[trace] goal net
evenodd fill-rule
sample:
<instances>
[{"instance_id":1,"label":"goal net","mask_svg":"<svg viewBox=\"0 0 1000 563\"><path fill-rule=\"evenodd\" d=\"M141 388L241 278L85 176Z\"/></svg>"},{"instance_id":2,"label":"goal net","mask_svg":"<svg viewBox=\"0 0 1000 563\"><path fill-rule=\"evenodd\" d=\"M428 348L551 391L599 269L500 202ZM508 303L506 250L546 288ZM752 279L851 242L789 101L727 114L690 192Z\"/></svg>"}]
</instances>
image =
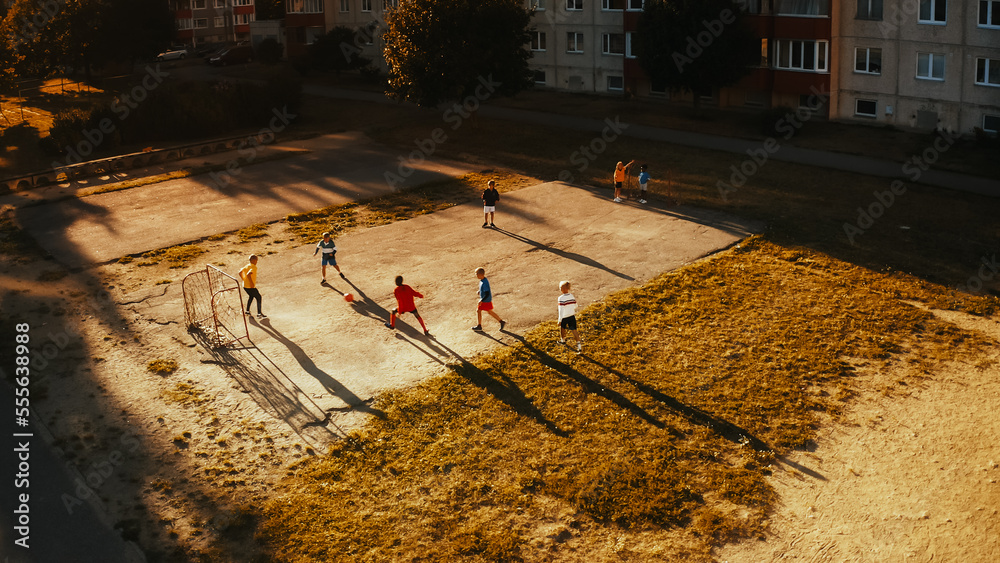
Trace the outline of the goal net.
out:
<instances>
[{"instance_id":1,"label":"goal net","mask_svg":"<svg viewBox=\"0 0 1000 563\"><path fill-rule=\"evenodd\" d=\"M185 308L185 320L189 330L201 331L214 346L227 346L245 338L249 340L247 321L243 313L239 281L214 266L206 265L205 269L188 274L183 280L182 285Z\"/></svg>"}]
</instances>

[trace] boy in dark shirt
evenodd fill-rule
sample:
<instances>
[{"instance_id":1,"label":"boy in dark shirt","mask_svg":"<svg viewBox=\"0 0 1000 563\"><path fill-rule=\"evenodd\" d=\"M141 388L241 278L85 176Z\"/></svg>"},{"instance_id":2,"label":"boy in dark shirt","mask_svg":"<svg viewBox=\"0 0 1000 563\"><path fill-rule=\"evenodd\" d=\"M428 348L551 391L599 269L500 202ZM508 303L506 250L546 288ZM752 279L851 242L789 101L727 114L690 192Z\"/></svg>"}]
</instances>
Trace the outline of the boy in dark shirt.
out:
<instances>
[{"instance_id":1,"label":"boy in dark shirt","mask_svg":"<svg viewBox=\"0 0 1000 563\"><path fill-rule=\"evenodd\" d=\"M499 192L495 189L495 180L489 180L487 189L483 192L482 197L484 208L484 221L483 228L491 227L495 227L493 220L494 219L495 207L497 202L500 198Z\"/></svg>"}]
</instances>

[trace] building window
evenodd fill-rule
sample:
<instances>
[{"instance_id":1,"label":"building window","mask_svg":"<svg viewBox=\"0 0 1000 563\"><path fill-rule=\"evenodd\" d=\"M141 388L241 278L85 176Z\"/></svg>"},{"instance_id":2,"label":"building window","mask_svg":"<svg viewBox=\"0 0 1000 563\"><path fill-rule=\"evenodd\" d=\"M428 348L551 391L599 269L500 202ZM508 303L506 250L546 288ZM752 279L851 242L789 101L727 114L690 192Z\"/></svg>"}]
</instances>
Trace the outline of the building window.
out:
<instances>
[{"instance_id":1,"label":"building window","mask_svg":"<svg viewBox=\"0 0 1000 563\"><path fill-rule=\"evenodd\" d=\"M830 0L776 0L776 13L780 15L795 15L818 16L830 16Z\"/></svg>"},{"instance_id":2,"label":"building window","mask_svg":"<svg viewBox=\"0 0 1000 563\"><path fill-rule=\"evenodd\" d=\"M761 38L761 59L760 66L763 68L768 68L770 64L769 61L768 38Z\"/></svg>"},{"instance_id":3,"label":"building window","mask_svg":"<svg viewBox=\"0 0 1000 563\"><path fill-rule=\"evenodd\" d=\"M193 20L193 25L194 29L204 29L208 28L208 18L197 18Z\"/></svg>"},{"instance_id":4,"label":"building window","mask_svg":"<svg viewBox=\"0 0 1000 563\"><path fill-rule=\"evenodd\" d=\"M917 78L932 80L944 80L944 73L945 59L943 54L927 53L917 53Z\"/></svg>"},{"instance_id":5,"label":"building window","mask_svg":"<svg viewBox=\"0 0 1000 563\"><path fill-rule=\"evenodd\" d=\"M883 20L883 0L858 0L857 19L870 20Z\"/></svg>"},{"instance_id":6,"label":"building window","mask_svg":"<svg viewBox=\"0 0 1000 563\"><path fill-rule=\"evenodd\" d=\"M628 4L628 10L633 11L639 11L643 10L645 0L627 0Z\"/></svg>"},{"instance_id":7,"label":"building window","mask_svg":"<svg viewBox=\"0 0 1000 563\"><path fill-rule=\"evenodd\" d=\"M776 62L775 68L819 72L824 72L828 70L827 65L828 41L799 40L775 40Z\"/></svg>"},{"instance_id":8,"label":"building window","mask_svg":"<svg viewBox=\"0 0 1000 563\"><path fill-rule=\"evenodd\" d=\"M213 27L217 28L221 28L225 27L225 18L222 16L216 16L218 17L214 17L213 23Z\"/></svg>"},{"instance_id":9,"label":"building window","mask_svg":"<svg viewBox=\"0 0 1000 563\"><path fill-rule=\"evenodd\" d=\"M226 6L226 0L214 0L214 7L217 8L225 8Z\"/></svg>"},{"instance_id":10,"label":"building window","mask_svg":"<svg viewBox=\"0 0 1000 563\"><path fill-rule=\"evenodd\" d=\"M602 10L608 11L609 10L623 10L625 6L625 0L602 0Z\"/></svg>"},{"instance_id":11,"label":"building window","mask_svg":"<svg viewBox=\"0 0 1000 563\"><path fill-rule=\"evenodd\" d=\"M634 47L635 32L627 32L625 35L625 54L626 58L636 58Z\"/></svg>"},{"instance_id":12,"label":"building window","mask_svg":"<svg viewBox=\"0 0 1000 563\"><path fill-rule=\"evenodd\" d=\"M205 9L206 7L206 0L192 0L192 9Z\"/></svg>"},{"instance_id":13,"label":"building window","mask_svg":"<svg viewBox=\"0 0 1000 563\"><path fill-rule=\"evenodd\" d=\"M985 85L1000 86L1000 59L977 58L976 84L981 85Z\"/></svg>"},{"instance_id":14,"label":"building window","mask_svg":"<svg viewBox=\"0 0 1000 563\"><path fill-rule=\"evenodd\" d=\"M193 20L189 18L184 19L177 19L178 25L178 30L189 30L193 28Z\"/></svg>"},{"instance_id":15,"label":"building window","mask_svg":"<svg viewBox=\"0 0 1000 563\"><path fill-rule=\"evenodd\" d=\"M860 73L873 74L877 75L881 74L881 49L877 48L856 48L855 53L856 53L855 72Z\"/></svg>"},{"instance_id":16,"label":"building window","mask_svg":"<svg viewBox=\"0 0 1000 563\"><path fill-rule=\"evenodd\" d=\"M583 10L583 0L566 0L566 10L571 11L579 11Z\"/></svg>"},{"instance_id":17,"label":"building window","mask_svg":"<svg viewBox=\"0 0 1000 563\"><path fill-rule=\"evenodd\" d=\"M543 70L535 70L534 73L534 84L545 85L546 83L546 72Z\"/></svg>"},{"instance_id":18,"label":"building window","mask_svg":"<svg viewBox=\"0 0 1000 563\"><path fill-rule=\"evenodd\" d=\"M361 0L361 12L371 12L372 10L372 0Z\"/></svg>"},{"instance_id":19,"label":"building window","mask_svg":"<svg viewBox=\"0 0 1000 563\"><path fill-rule=\"evenodd\" d=\"M602 53L606 55L624 55L625 51L625 38L624 34L616 33L611 34L602 34Z\"/></svg>"},{"instance_id":20,"label":"building window","mask_svg":"<svg viewBox=\"0 0 1000 563\"><path fill-rule=\"evenodd\" d=\"M249 6L253 5L253 0L233 0L233 5L236 6Z\"/></svg>"},{"instance_id":21,"label":"building window","mask_svg":"<svg viewBox=\"0 0 1000 563\"><path fill-rule=\"evenodd\" d=\"M389 9L398 7L398 0L383 0L382 4L382 8L383 12Z\"/></svg>"},{"instance_id":22,"label":"building window","mask_svg":"<svg viewBox=\"0 0 1000 563\"><path fill-rule=\"evenodd\" d=\"M254 14L235 14L233 17L234 25L246 25L255 20Z\"/></svg>"},{"instance_id":23,"label":"building window","mask_svg":"<svg viewBox=\"0 0 1000 563\"><path fill-rule=\"evenodd\" d=\"M1000 132L1000 116L994 115L984 115L983 122L983 130L989 132L996 133Z\"/></svg>"},{"instance_id":24,"label":"building window","mask_svg":"<svg viewBox=\"0 0 1000 563\"><path fill-rule=\"evenodd\" d=\"M947 9L947 0L920 0L918 21L919 23L940 24L946 23Z\"/></svg>"},{"instance_id":25,"label":"building window","mask_svg":"<svg viewBox=\"0 0 1000 563\"><path fill-rule=\"evenodd\" d=\"M1000 28L1000 1L996 0L989 1L979 1L979 12L978 25L981 27L989 27Z\"/></svg>"},{"instance_id":26,"label":"building window","mask_svg":"<svg viewBox=\"0 0 1000 563\"><path fill-rule=\"evenodd\" d=\"M286 13L323 13L323 0L286 0Z\"/></svg>"},{"instance_id":27,"label":"building window","mask_svg":"<svg viewBox=\"0 0 1000 563\"><path fill-rule=\"evenodd\" d=\"M582 33L574 32L567 32L567 52L572 53L583 53L584 38Z\"/></svg>"},{"instance_id":28,"label":"building window","mask_svg":"<svg viewBox=\"0 0 1000 563\"><path fill-rule=\"evenodd\" d=\"M536 31L532 33L531 40L531 45L530 47L532 51L546 51L546 36L545 32L540 32Z\"/></svg>"},{"instance_id":29,"label":"building window","mask_svg":"<svg viewBox=\"0 0 1000 563\"><path fill-rule=\"evenodd\" d=\"M340 0L340 12L342 13L346 13L350 11L350 0Z\"/></svg>"},{"instance_id":30,"label":"building window","mask_svg":"<svg viewBox=\"0 0 1000 563\"><path fill-rule=\"evenodd\" d=\"M877 101L873 100L869 100L857 99L856 102L855 115L867 117L877 117Z\"/></svg>"},{"instance_id":31,"label":"building window","mask_svg":"<svg viewBox=\"0 0 1000 563\"><path fill-rule=\"evenodd\" d=\"M529 9L535 11L545 11L545 2L548 0L528 0Z\"/></svg>"},{"instance_id":32,"label":"building window","mask_svg":"<svg viewBox=\"0 0 1000 563\"><path fill-rule=\"evenodd\" d=\"M610 91L620 91L624 90L624 80L622 76L607 76L607 89Z\"/></svg>"}]
</instances>

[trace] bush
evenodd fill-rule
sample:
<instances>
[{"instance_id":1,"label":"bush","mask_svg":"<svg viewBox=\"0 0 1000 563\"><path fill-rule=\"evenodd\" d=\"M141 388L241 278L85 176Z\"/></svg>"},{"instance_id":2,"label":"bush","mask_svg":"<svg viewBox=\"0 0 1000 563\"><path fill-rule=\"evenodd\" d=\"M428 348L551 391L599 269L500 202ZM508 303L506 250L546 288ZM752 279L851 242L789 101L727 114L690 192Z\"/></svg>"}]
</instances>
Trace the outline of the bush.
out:
<instances>
[{"instance_id":1,"label":"bush","mask_svg":"<svg viewBox=\"0 0 1000 563\"><path fill-rule=\"evenodd\" d=\"M787 121L789 115L794 115L795 111L791 108L786 106L779 106L766 110L761 117L761 130L762 134L768 137L776 137L787 131L777 131L778 124L783 121Z\"/></svg>"},{"instance_id":2,"label":"bush","mask_svg":"<svg viewBox=\"0 0 1000 563\"><path fill-rule=\"evenodd\" d=\"M257 55L260 61L267 64L275 64L280 60L283 54L284 46L272 38L267 38L260 42L260 43L257 47Z\"/></svg>"}]
</instances>

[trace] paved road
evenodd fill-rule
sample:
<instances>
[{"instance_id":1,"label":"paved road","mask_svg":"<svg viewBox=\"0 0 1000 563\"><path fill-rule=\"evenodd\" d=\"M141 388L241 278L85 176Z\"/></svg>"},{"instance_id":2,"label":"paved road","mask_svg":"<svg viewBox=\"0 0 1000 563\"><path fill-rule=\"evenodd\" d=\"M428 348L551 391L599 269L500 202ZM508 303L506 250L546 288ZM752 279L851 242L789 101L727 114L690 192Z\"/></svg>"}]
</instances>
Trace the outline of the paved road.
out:
<instances>
[{"instance_id":1,"label":"paved road","mask_svg":"<svg viewBox=\"0 0 1000 563\"><path fill-rule=\"evenodd\" d=\"M394 186L386 181L386 173L399 174L399 162L400 152L372 141L360 133L342 133L288 143L282 148L309 150L307 154L249 165L237 152L215 157L232 159L240 166L238 172L227 176L208 174L119 191L21 208L17 212L22 226L63 265L75 267L117 259L122 256L175 245L217 233L235 230L252 224L277 220L289 214L376 196L429 181L462 175L473 170L466 165L437 160L409 161L415 171Z\"/></svg>"}]
</instances>

